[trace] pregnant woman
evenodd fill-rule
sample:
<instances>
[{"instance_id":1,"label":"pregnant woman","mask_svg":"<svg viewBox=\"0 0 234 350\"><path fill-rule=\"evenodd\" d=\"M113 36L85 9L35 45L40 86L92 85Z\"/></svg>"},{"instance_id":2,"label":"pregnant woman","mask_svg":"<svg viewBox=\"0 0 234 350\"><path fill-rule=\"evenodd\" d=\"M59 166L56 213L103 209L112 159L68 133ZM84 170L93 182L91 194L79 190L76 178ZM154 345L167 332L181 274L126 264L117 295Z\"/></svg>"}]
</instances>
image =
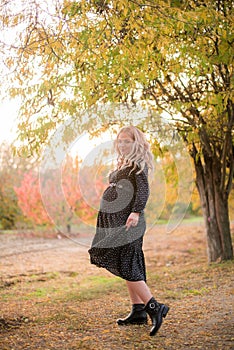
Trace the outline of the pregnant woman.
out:
<instances>
[{"instance_id":1,"label":"pregnant woman","mask_svg":"<svg viewBox=\"0 0 234 350\"><path fill-rule=\"evenodd\" d=\"M151 336L155 335L160 327L169 310L168 306L157 301L153 296L146 282L146 274L144 254L142 249L143 239L146 227L144 211L149 195L148 173L153 167L153 157L148 143L143 132L133 126L122 127L115 142L115 146L118 156L117 168L109 175L109 185L103 194L97 219L96 233L89 251L91 263L99 267L105 268L113 274L118 276L125 280L128 290L132 306L132 310L126 318L117 320L118 325L137 324L142 324L147 323L147 313L152 321L152 327L150 333Z\"/></svg>"}]
</instances>

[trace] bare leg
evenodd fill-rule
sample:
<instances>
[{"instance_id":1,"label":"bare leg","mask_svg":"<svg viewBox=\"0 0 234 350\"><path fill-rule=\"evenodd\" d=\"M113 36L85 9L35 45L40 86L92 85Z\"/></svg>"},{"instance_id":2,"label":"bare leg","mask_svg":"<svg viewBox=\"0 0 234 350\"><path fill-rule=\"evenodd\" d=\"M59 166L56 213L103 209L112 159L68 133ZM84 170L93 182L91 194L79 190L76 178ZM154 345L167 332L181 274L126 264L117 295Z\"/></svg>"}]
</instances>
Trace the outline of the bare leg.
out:
<instances>
[{"instance_id":1,"label":"bare leg","mask_svg":"<svg viewBox=\"0 0 234 350\"><path fill-rule=\"evenodd\" d=\"M140 304L144 302L142 300L136 292L134 286L132 286L131 282L127 281L126 280L126 284L128 289L129 294L132 304Z\"/></svg>"},{"instance_id":2,"label":"bare leg","mask_svg":"<svg viewBox=\"0 0 234 350\"><path fill-rule=\"evenodd\" d=\"M129 293L132 303L132 304L143 303L146 305L148 301L152 298L152 295L149 289L149 288L145 282L146 281L136 281L134 282L130 281L126 281Z\"/></svg>"}]
</instances>

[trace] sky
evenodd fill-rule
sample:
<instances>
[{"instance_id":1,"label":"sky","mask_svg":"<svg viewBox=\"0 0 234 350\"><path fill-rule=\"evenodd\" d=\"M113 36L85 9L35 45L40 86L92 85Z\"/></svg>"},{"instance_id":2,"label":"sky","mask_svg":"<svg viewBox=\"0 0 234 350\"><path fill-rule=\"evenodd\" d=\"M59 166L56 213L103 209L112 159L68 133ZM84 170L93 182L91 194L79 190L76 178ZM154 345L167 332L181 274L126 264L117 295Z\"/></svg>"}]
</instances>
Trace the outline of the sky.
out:
<instances>
[{"instance_id":1,"label":"sky","mask_svg":"<svg viewBox=\"0 0 234 350\"><path fill-rule=\"evenodd\" d=\"M6 101L1 103L0 104L0 119L1 123L0 132L0 143L3 143L3 141L6 141L10 143L15 138L16 134L16 121L18 109L18 104L15 102L10 101Z\"/></svg>"},{"instance_id":2,"label":"sky","mask_svg":"<svg viewBox=\"0 0 234 350\"><path fill-rule=\"evenodd\" d=\"M101 148L104 148L109 146L108 142L110 142L111 138L110 134L106 133L100 137L96 138L90 139L88 133L81 137L75 142L69 152L69 148L67 152L74 155L78 153L79 157L85 161L85 163L90 164L97 156L96 152ZM19 106L17 102L10 100L12 101L7 101L0 103L0 120L1 124L0 131L0 145L4 142L10 143L15 140L16 136L17 124L17 118L18 110Z\"/></svg>"},{"instance_id":3,"label":"sky","mask_svg":"<svg viewBox=\"0 0 234 350\"><path fill-rule=\"evenodd\" d=\"M17 113L18 107L17 102L10 101L6 102L0 102L0 144L4 141L11 142L14 138L16 134L16 124L15 120L17 117ZM13 25L10 29L7 27L1 27L1 41L6 42L8 45L13 44L15 45L19 39L18 31L22 30L25 26L24 21L13 28ZM52 16L55 7L59 0L56 2L49 0L37 0L34 4L35 7L40 8L39 13L41 17L40 19L45 21L46 17L51 20L52 17L47 15L49 12ZM13 16L16 13L20 13L21 10L25 8L25 1L16 0L13 0L6 2L6 9L8 5ZM4 72L5 67L3 63L3 56L0 61L0 71ZM2 85L0 89L4 88Z\"/></svg>"}]
</instances>

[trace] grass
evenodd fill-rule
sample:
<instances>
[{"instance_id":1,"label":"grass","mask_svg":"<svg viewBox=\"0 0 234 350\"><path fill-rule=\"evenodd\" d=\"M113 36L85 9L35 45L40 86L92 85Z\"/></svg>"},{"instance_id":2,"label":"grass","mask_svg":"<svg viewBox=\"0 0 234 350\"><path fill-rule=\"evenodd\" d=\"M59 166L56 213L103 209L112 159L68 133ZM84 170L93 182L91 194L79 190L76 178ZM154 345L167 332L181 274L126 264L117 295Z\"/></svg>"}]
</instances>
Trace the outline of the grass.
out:
<instances>
[{"instance_id":1,"label":"grass","mask_svg":"<svg viewBox=\"0 0 234 350\"><path fill-rule=\"evenodd\" d=\"M207 323L222 312L226 313L225 322L219 320L219 327L228 327L227 311L218 308L221 304L223 287L227 284L233 272L233 262L226 262L221 264L206 265L202 263L196 266L172 266L159 269L155 273L155 268L149 269L149 285L152 291L155 287L157 293L171 308L162 330L156 339L148 337L149 326L131 327L122 327L116 328L115 321L117 317L126 315L129 305L128 297L124 282L117 277L107 276L101 272L97 275L85 275L53 272L44 274L42 281L39 275L30 275L9 288L6 299L6 291L2 290L1 295L4 304L2 312L10 327L0 338L5 344L4 350L14 349L13 343L20 339L17 349L50 350L59 349L69 350L82 349L97 350L122 349L142 350L147 349L218 349L231 349L229 332L224 333L222 341L218 338L217 330L208 328ZM12 319L10 315L17 313L17 308L20 313ZM199 333L200 324L204 333ZM180 331L178 335L177 323L179 323ZM213 338L217 346L212 347ZM204 341L209 343L208 347L204 345ZM209 309L209 315L203 312ZM196 328L197 336L193 335ZM212 303L215 297L216 303ZM212 334L208 338L207 334Z\"/></svg>"},{"instance_id":2,"label":"grass","mask_svg":"<svg viewBox=\"0 0 234 350\"><path fill-rule=\"evenodd\" d=\"M181 220L181 224L191 224L196 223L194 224L199 224L204 222L204 218L201 216L189 216L191 217L186 217ZM168 223L168 219L158 219L157 221L152 223L153 225L157 224L158 225L167 225ZM150 226L151 226L150 222L149 225Z\"/></svg>"},{"instance_id":3,"label":"grass","mask_svg":"<svg viewBox=\"0 0 234 350\"><path fill-rule=\"evenodd\" d=\"M159 232L147 238L149 242L146 246L146 255L149 287L159 301L167 303L170 307L169 313L156 337L149 337L150 324L146 325L129 327L117 327L115 320L119 317L126 316L130 309L130 302L124 281L108 273L104 270L90 266L89 262L82 255L79 263L79 254L71 255L70 251L63 250L64 262L61 267L64 271L55 268L45 272L32 272L30 264L24 274L3 274L1 280L0 296L1 300L0 323L0 337L1 349L6 350L56 350L115 350L119 349L128 350L186 350L190 349L231 350L233 343L233 321L231 316L233 292L233 279L234 265L232 261L207 265L200 227L196 230L193 225L191 231L187 230L165 236ZM155 254L153 244L155 240L162 245L162 249L158 249ZM81 269L74 270L78 263L83 264ZM5 263L14 262L15 257L11 257ZM43 252L45 260L48 252ZM38 265L41 269L41 257ZM187 244L192 241L191 247ZM54 267L58 266L55 260Z\"/></svg>"},{"instance_id":4,"label":"grass","mask_svg":"<svg viewBox=\"0 0 234 350\"><path fill-rule=\"evenodd\" d=\"M203 287L199 288L201 289L193 289L183 290L182 292L184 296L191 295L202 295L206 294L210 292L210 289Z\"/></svg>"},{"instance_id":5,"label":"grass","mask_svg":"<svg viewBox=\"0 0 234 350\"><path fill-rule=\"evenodd\" d=\"M73 290L67 290L66 300L77 300L81 301L90 300L101 298L105 295L112 293L118 292L119 288L123 287L123 282L120 278L116 277L94 276L90 276L88 277L84 277L80 283L73 288Z\"/></svg>"}]
</instances>

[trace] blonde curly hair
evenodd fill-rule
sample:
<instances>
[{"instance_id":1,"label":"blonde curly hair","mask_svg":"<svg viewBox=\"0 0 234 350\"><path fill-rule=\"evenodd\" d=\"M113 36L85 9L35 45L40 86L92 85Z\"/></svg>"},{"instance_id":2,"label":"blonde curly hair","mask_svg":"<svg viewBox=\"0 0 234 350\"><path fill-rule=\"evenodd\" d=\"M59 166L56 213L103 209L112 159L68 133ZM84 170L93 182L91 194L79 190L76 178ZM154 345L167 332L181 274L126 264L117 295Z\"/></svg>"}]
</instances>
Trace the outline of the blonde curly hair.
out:
<instances>
[{"instance_id":1,"label":"blonde curly hair","mask_svg":"<svg viewBox=\"0 0 234 350\"><path fill-rule=\"evenodd\" d=\"M121 128L117 135L114 145L118 155L118 166L120 169L134 165L133 166L133 170L139 167L138 173L142 173L143 169L144 171L146 164L149 170L153 170L153 157L152 153L150 149L150 145L145 136L143 132L133 125L132 125ZM124 157L122 156L118 146L118 139L121 133L125 133L129 135L133 141L133 146L131 151L128 155Z\"/></svg>"}]
</instances>

